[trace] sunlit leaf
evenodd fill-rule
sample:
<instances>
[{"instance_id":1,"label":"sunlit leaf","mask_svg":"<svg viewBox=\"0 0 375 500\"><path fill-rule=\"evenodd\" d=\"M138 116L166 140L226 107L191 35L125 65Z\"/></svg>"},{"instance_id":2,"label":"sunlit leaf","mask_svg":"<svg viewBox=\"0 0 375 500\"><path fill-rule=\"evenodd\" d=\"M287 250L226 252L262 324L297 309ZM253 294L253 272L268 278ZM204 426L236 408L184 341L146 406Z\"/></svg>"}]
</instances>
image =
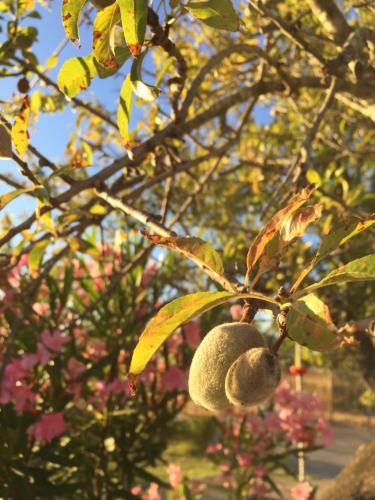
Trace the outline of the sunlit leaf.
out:
<instances>
[{"instance_id":1,"label":"sunlit leaf","mask_svg":"<svg viewBox=\"0 0 375 500\"><path fill-rule=\"evenodd\" d=\"M281 258L283 254L288 248L291 243L302 237L309 225L321 217L323 205L317 204L313 206L301 208L294 212L284 219L279 230L276 233L272 239L267 244L259 260L259 269L261 273L272 270L277 269Z\"/></svg>"},{"instance_id":2,"label":"sunlit leaf","mask_svg":"<svg viewBox=\"0 0 375 500\"><path fill-rule=\"evenodd\" d=\"M280 231L280 237L281 241L287 244L303 236L305 232L307 227L313 222L320 218L322 214L323 205L317 204L309 207L304 207L299 209L288 217L285 218L282 224Z\"/></svg>"},{"instance_id":3,"label":"sunlit leaf","mask_svg":"<svg viewBox=\"0 0 375 500\"><path fill-rule=\"evenodd\" d=\"M146 30L147 18L147 0L117 0L121 13L121 22L126 42L133 56L137 58L141 51L143 44Z\"/></svg>"},{"instance_id":4,"label":"sunlit leaf","mask_svg":"<svg viewBox=\"0 0 375 500\"><path fill-rule=\"evenodd\" d=\"M16 117L12 127L11 134L12 141L15 148L21 159L24 159L24 156L29 144L29 134L27 129L28 125L30 109L29 100L27 96L25 96L19 113Z\"/></svg>"},{"instance_id":5,"label":"sunlit leaf","mask_svg":"<svg viewBox=\"0 0 375 500\"><path fill-rule=\"evenodd\" d=\"M287 330L289 337L312 350L321 351L330 351L336 349L340 344L340 340L337 334L337 329L332 321L328 307L318 297L313 294L309 294L290 305L290 309L287 315Z\"/></svg>"},{"instance_id":6,"label":"sunlit leaf","mask_svg":"<svg viewBox=\"0 0 375 500\"><path fill-rule=\"evenodd\" d=\"M291 289L291 293L295 292L303 280L311 271L318 261L324 258L334 250L342 245L352 238L369 228L375 224L375 217L372 216L367 219L362 220L352 217L348 218L344 221L338 224L334 225L332 230L323 238L319 249L315 256L298 277Z\"/></svg>"},{"instance_id":7,"label":"sunlit leaf","mask_svg":"<svg viewBox=\"0 0 375 500\"><path fill-rule=\"evenodd\" d=\"M318 252L319 258L322 259L334 250L349 240L375 224L375 215L368 218L369 219L360 220L353 217L349 218L337 225L334 225L333 229L323 239Z\"/></svg>"},{"instance_id":8,"label":"sunlit leaf","mask_svg":"<svg viewBox=\"0 0 375 500\"><path fill-rule=\"evenodd\" d=\"M0 122L0 159L7 159L12 157L12 143L10 133L5 125Z\"/></svg>"},{"instance_id":9,"label":"sunlit leaf","mask_svg":"<svg viewBox=\"0 0 375 500\"><path fill-rule=\"evenodd\" d=\"M155 86L148 84L143 82L141 72L142 65L146 52L144 52L140 57L133 62L130 74L131 81L133 89L136 95L147 102L151 102L157 98L160 94L161 90Z\"/></svg>"},{"instance_id":10,"label":"sunlit leaf","mask_svg":"<svg viewBox=\"0 0 375 500\"><path fill-rule=\"evenodd\" d=\"M44 65L46 69L52 69L57 65L58 61L58 57L55 53L54 55L50 56L45 63L45 65Z\"/></svg>"},{"instance_id":11,"label":"sunlit leaf","mask_svg":"<svg viewBox=\"0 0 375 500\"><path fill-rule=\"evenodd\" d=\"M39 274L39 270L43 256L48 245L51 242L47 239L40 242L34 245L30 252L28 257L28 261L29 269L31 274L35 279Z\"/></svg>"},{"instance_id":12,"label":"sunlit leaf","mask_svg":"<svg viewBox=\"0 0 375 500\"><path fill-rule=\"evenodd\" d=\"M287 206L277 212L257 236L251 245L247 254L247 272L245 281L247 282L250 274L256 264L263 253L266 246L273 238L284 222L286 218L292 214L308 200L315 188L315 186L311 185L292 197L291 201L289 202Z\"/></svg>"},{"instance_id":13,"label":"sunlit leaf","mask_svg":"<svg viewBox=\"0 0 375 500\"><path fill-rule=\"evenodd\" d=\"M152 243L173 249L192 260L199 262L206 266L210 269L220 274L224 273L223 263L219 254L214 250L210 244L199 238L195 237L164 237L157 235L153 235L143 230L142 232Z\"/></svg>"},{"instance_id":14,"label":"sunlit leaf","mask_svg":"<svg viewBox=\"0 0 375 500\"><path fill-rule=\"evenodd\" d=\"M99 63L106 68L114 71L119 68L119 64L112 49L111 42L111 33L115 26L120 20L120 11L117 3L115 3L103 9L98 11L94 22L93 31L93 39L92 44L94 56Z\"/></svg>"},{"instance_id":15,"label":"sunlit leaf","mask_svg":"<svg viewBox=\"0 0 375 500\"><path fill-rule=\"evenodd\" d=\"M129 74L124 81L121 89L120 96L120 100L118 109L118 113L117 117L119 130L125 147L129 149L129 123L131 115L132 100L133 94L133 90Z\"/></svg>"},{"instance_id":16,"label":"sunlit leaf","mask_svg":"<svg viewBox=\"0 0 375 500\"><path fill-rule=\"evenodd\" d=\"M148 324L143 332L133 353L130 369L130 374L135 375L141 373L155 352L177 328L194 317L219 305L225 303L234 297L239 298L246 296L262 297L260 294L244 295L238 295L228 292L200 292L187 295L176 299L161 308Z\"/></svg>"},{"instance_id":17,"label":"sunlit leaf","mask_svg":"<svg viewBox=\"0 0 375 500\"><path fill-rule=\"evenodd\" d=\"M88 88L92 79L97 73L92 53L90 55L83 57L76 57L66 60L58 73L57 83L59 88L67 97L72 98L80 92Z\"/></svg>"},{"instance_id":18,"label":"sunlit leaf","mask_svg":"<svg viewBox=\"0 0 375 500\"><path fill-rule=\"evenodd\" d=\"M4 194L0 196L0 210L4 208L6 205L19 196L26 193L30 193L41 186L32 186L34 187L27 188L23 188Z\"/></svg>"},{"instance_id":19,"label":"sunlit leaf","mask_svg":"<svg viewBox=\"0 0 375 500\"><path fill-rule=\"evenodd\" d=\"M230 31L239 31L240 20L230 0L206 0L208 1L189 2L184 6L194 17L202 21L209 26L218 29Z\"/></svg>"},{"instance_id":20,"label":"sunlit leaf","mask_svg":"<svg viewBox=\"0 0 375 500\"><path fill-rule=\"evenodd\" d=\"M350 262L329 273L328 275L318 282L313 284L298 292L295 296L299 296L310 292L322 287L341 283L363 281L368 281L375 280L375 254L371 254Z\"/></svg>"},{"instance_id":21,"label":"sunlit leaf","mask_svg":"<svg viewBox=\"0 0 375 500\"><path fill-rule=\"evenodd\" d=\"M63 0L62 5L62 20L64 29L67 36L75 45L79 47L80 45L79 33L78 29L79 17L82 10L87 1L88 0Z\"/></svg>"}]
</instances>

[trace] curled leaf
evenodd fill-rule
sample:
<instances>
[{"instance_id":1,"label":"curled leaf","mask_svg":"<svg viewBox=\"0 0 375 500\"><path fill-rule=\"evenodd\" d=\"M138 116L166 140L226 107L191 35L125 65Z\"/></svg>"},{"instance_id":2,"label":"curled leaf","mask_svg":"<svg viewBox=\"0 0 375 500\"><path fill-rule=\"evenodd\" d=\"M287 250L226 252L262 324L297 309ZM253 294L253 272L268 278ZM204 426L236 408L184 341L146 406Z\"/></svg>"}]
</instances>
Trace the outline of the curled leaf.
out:
<instances>
[{"instance_id":1,"label":"curled leaf","mask_svg":"<svg viewBox=\"0 0 375 500\"><path fill-rule=\"evenodd\" d=\"M112 71L116 71L119 67L119 64L112 49L112 43L111 41L112 31L120 20L120 12L118 4L115 3L103 9L99 10L95 19L93 29L93 42L92 40L93 53L99 64Z\"/></svg>"},{"instance_id":2,"label":"curled leaf","mask_svg":"<svg viewBox=\"0 0 375 500\"><path fill-rule=\"evenodd\" d=\"M78 47L80 46L79 32L78 29L79 17L82 10L87 1L88 0L63 0L62 5L62 19L64 30L68 38Z\"/></svg>"},{"instance_id":3,"label":"curled leaf","mask_svg":"<svg viewBox=\"0 0 375 500\"><path fill-rule=\"evenodd\" d=\"M146 50L140 57L133 62L130 74L130 77L133 89L136 95L145 101L151 102L157 98L160 94L161 90L157 87L143 82L141 72L142 65L146 52Z\"/></svg>"},{"instance_id":4,"label":"curled leaf","mask_svg":"<svg viewBox=\"0 0 375 500\"><path fill-rule=\"evenodd\" d=\"M315 189L315 185L310 185L299 193L293 196L291 200L286 207L278 211L259 233L249 248L247 255L247 271L245 281L246 283L254 267L263 253L267 244L273 239L276 233L284 223L285 219L295 212L295 211L307 201Z\"/></svg>"}]
</instances>

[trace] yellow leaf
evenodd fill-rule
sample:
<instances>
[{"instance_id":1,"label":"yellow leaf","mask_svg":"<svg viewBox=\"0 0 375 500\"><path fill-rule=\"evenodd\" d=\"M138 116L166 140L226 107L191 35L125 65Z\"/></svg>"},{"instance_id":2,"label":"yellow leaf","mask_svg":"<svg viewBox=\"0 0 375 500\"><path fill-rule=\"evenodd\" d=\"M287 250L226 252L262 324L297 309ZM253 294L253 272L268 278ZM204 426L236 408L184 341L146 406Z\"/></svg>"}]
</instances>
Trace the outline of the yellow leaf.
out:
<instances>
[{"instance_id":1,"label":"yellow leaf","mask_svg":"<svg viewBox=\"0 0 375 500\"><path fill-rule=\"evenodd\" d=\"M24 159L24 156L29 144L29 134L27 129L29 120L30 106L28 96L25 96L19 113L14 122L12 127L11 134L12 141L15 148L21 159Z\"/></svg>"}]
</instances>

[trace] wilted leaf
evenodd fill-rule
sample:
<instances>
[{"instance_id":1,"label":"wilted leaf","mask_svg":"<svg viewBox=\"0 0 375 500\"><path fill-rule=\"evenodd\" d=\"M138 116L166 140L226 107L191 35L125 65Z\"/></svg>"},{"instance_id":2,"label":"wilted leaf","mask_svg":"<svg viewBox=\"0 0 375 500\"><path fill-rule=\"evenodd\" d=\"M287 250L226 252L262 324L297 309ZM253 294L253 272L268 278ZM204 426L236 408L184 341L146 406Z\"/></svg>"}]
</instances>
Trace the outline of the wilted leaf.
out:
<instances>
[{"instance_id":1,"label":"wilted leaf","mask_svg":"<svg viewBox=\"0 0 375 500\"><path fill-rule=\"evenodd\" d=\"M230 0L206 0L208 1L189 2L184 6L193 16L202 21L209 26L217 29L221 29L229 31L239 31L240 20Z\"/></svg>"},{"instance_id":2,"label":"wilted leaf","mask_svg":"<svg viewBox=\"0 0 375 500\"><path fill-rule=\"evenodd\" d=\"M115 3L99 11L95 19L93 29L93 41L92 43L94 56L99 63L106 68L114 71L118 69L119 65L111 46L111 33L115 26L120 20L120 12L118 4Z\"/></svg>"},{"instance_id":3,"label":"wilted leaf","mask_svg":"<svg viewBox=\"0 0 375 500\"><path fill-rule=\"evenodd\" d=\"M156 235L152 235L143 229L142 232L152 243L166 247L174 250L193 261L195 263L214 280L220 283L227 288L233 288L229 281L225 278L222 260L219 254L207 242L195 237L164 237Z\"/></svg>"},{"instance_id":4,"label":"wilted leaf","mask_svg":"<svg viewBox=\"0 0 375 500\"><path fill-rule=\"evenodd\" d=\"M320 281L307 287L295 295L298 296L308 293L321 287L341 283L361 281L368 281L375 280L375 254L371 254L358 259L357 259L339 267L339 268L330 273Z\"/></svg>"},{"instance_id":5,"label":"wilted leaf","mask_svg":"<svg viewBox=\"0 0 375 500\"><path fill-rule=\"evenodd\" d=\"M276 213L257 236L251 245L247 254L247 271L245 281L246 283L248 281L250 274L257 262L263 253L266 246L273 238L284 222L286 218L292 214L302 205L308 200L315 188L315 186L311 185L292 197L292 198L288 205Z\"/></svg>"},{"instance_id":6,"label":"wilted leaf","mask_svg":"<svg viewBox=\"0 0 375 500\"><path fill-rule=\"evenodd\" d=\"M137 58L141 51L143 44L146 30L147 18L147 0L117 0L121 13L121 18L122 26L126 42L133 56Z\"/></svg>"},{"instance_id":7,"label":"wilted leaf","mask_svg":"<svg viewBox=\"0 0 375 500\"><path fill-rule=\"evenodd\" d=\"M28 261L29 269L31 274L34 278L38 276L41 262L46 249L50 242L49 240L43 240L36 244L31 250L28 257Z\"/></svg>"},{"instance_id":8,"label":"wilted leaf","mask_svg":"<svg viewBox=\"0 0 375 500\"><path fill-rule=\"evenodd\" d=\"M57 82L59 88L67 97L72 98L80 92L88 88L92 79L97 73L92 54L82 57L76 57L66 60L60 70L58 75Z\"/></svg>"},{"instance_id":9,"label":"wilted leaf","mask_svg":"<svg viewBox=\"0 0 375 500\"><path fill-rule=\"evenodd\" d=\"M0 159L7 159L12 157L12 143L10 133L5 125L0 122Z\"/></svg>"},{"instance_id":10,"label":"wilted leaf","mask_svg":"<svg viewBox=\"0 0 375 500\"><path fill-rule=\"evenodd\" d=\"M317 204L313 206L300 208L294 213L293 213L283 221L280 229L276 233L270 242L268 242L262 255L259 260L259 270L262 273L268 270L273 270L277 268L283 253L288 246L299 238L303 236L308 225L321 217L323 205Z\"/></svg>"},{"instance_id":11,"label":"wilted leaf","mask_svg":"<svg viewBox=\"0 0 375 500\"><path fill-rule=\"evenodd\" d=\"M340 344L340 340L337 334L337 329L332 321L328 307L315 294L310 294L291 304L287 317L287 326L288 336L302 345L307 346L309 349L324 352L336 349Z\"/></svg>"},{"instance_id":12,"label":"wilted leaf","mask_svg":"<svg viewBox=\"0 0 375 500\"><path fill-rule=\"evenodd\" d=\"M14 122L12 127L11 134L12 141L15 148L21 159L24 159L24 156L29 144L29 134L27 129L28 125L30 109L29 100L27 96L25 96L19 113Z\"/></svg>"},{"instance_id":13,"label":"wilted leaf","mask_svg":"<svg viewBox=\"0 0 375 500\"><path fill-rule=\"evenodd\" d=\"M311 261L302 272L293 285L291 289L291 293L295 292L303 280L311 271L316 264L318 262L329 254L334 250L342 245L349 240L375 224L375 217L372 216L367 219L359 220L357 218L351 217L342 222L334 227L332 231L323 238L319 250Z\"/></svg>"},{"instance_id":14,"label":"wilted leaf","mask_svg":"<svg viewBox=\"0 0 375 500\"><path fill-rule=\"evenodd\" d=\"M62 20L64 29L67 36L78 48L80 44L78 26L80 13L87 1L88 0L63 0L62 5Z\"/></svg>"},{"instance_id":15,"label":"wilted leaf","mask_svg":"<svg viewBox=\"0 0 375 500\"><path fill-rule=\"evenodd\" d=\"M125 146L128 150L130 148L129 143L129 124L131 113L133 90L129 74L124 81L121 89L120 96L120 101L118 109L118 113L117 117L119 130Z\"/></svg>"},{"instance_id":16,"label":"wilted leaf","mask_svg":"<svg viewBox=\"0 0 375 500\"><path fill-rule=\"evenodd\" d=\"M142 82L141 70L144 57L146 53L145 51L140 57L133 62L130 74L130 77L133 89L136 95L147 102L151 102L157 98L160 94L161 90L155 86Z\"/></svg>"},{"instance_id":17,"label":"wilted leaf","mask_svg":"<svg viewBox=\"0 0 375 500\"><path fill-rule=\"evenodd\" d=\"M288 244L299 238L303 236L308 225L320 218L322 214L323 205L317 203L316 205L299 209L296 213L292 213L289 217L286 217L282 224L280 231L280 238L283 243Z\"/></svg>"}]
</instances>

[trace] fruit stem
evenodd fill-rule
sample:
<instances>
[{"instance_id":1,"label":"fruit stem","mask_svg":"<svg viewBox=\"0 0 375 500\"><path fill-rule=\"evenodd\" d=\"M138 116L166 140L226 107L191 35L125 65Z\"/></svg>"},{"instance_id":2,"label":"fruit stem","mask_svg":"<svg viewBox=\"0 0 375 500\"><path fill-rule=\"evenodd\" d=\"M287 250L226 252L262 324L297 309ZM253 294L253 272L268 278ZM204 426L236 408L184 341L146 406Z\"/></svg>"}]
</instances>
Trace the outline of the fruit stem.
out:
<instances>
[{"instance_id":1,"label":"fruit stem","mask_svg":"<svg viewBox=\"0 0 375 500\"><path fill-rule=\"evenodd\" d=\"M277 317L277 322L280 334L279 336L271 348L271 352L275 355L277 355L279 349L288 335L287 326L286 327L287 322L286 319L287 321L288 308L283 308L280 312Z\"/></svg>"}]
</instances>

